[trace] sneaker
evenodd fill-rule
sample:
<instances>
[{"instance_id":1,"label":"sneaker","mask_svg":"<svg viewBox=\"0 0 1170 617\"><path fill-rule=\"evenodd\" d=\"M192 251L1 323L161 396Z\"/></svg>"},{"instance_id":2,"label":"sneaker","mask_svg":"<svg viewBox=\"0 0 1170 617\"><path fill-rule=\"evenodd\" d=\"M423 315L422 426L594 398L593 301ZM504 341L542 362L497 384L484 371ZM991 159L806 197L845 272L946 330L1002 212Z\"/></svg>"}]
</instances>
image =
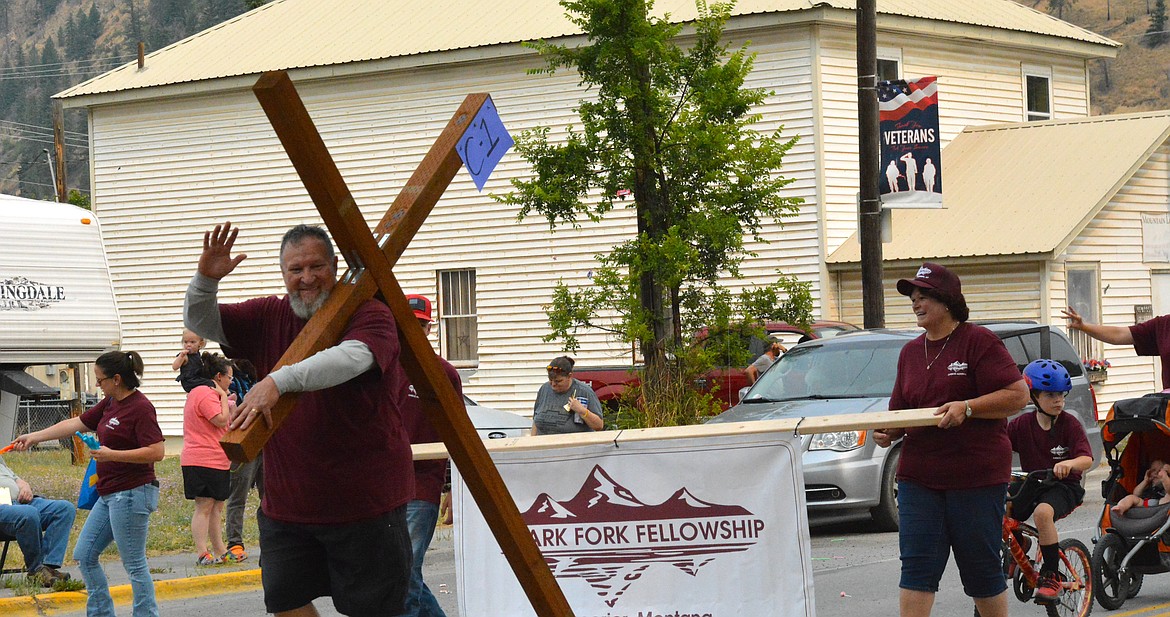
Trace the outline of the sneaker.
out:
<instances>
[{"instance_id":1,"label":"sneaker","mask_svg":"<svg viewBox=\"0 0 1170 617\"><path fill-rule=\"evenodd\" d=\"M60 571L56 568L46 565L42 565L28 574L28 578L45 588L52 588L58 581L62 582L70 580L70 574Z\"/></svg>"},{"instance_id":2,"label":"sneaker","mask_svg":"<svg viewBox=\"0 0 1170 617\"><path fill-rule=\"evenodd\" d=\"M196 566L214 566L223 564L224 562L222 557L213 557L209 552L205 552L199 556L196 561Z\"/></svg>"},{"instance_id":3,"label":"sneaker","mask_svg":"<svg viewBox=\"0 0 1170 617\"><path fill-rule=\"evenodd\" d=\"M1052 603L1059 599L1063 590L1059 580L1054 572L1042 573L1035 592L1035 598L1037 603Z\"/></svg>"},{"instance_id":4,"label":"sneaker","mask_svg":"<svg viewBox=\"0 0 1170 617\"><path fill-rule=\"evenodd\" d=\"M228 548L228 552L223 556L225 560L237 563L245 561L248 556L244 546L240 544L233 544ZM230 555L232 559L226 559Z\"/></svg>"}]
</instances>

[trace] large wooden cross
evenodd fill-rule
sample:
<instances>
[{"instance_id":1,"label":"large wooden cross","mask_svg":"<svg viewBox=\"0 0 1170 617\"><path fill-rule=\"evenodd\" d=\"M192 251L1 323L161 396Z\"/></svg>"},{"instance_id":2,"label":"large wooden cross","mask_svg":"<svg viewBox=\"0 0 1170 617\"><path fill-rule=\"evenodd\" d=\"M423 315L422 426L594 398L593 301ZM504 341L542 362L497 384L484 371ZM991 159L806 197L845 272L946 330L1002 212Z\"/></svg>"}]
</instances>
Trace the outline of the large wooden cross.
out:
<instances>
[{"instance_id":1,"label":"large wooden cross","mask_svg":"<svg viewBox=\"0 0 1170 617\"><path fill-rule=\"evenodd\" d=\"M252 88L349 267L329 297L282 356L275 368L297 362L337 342L357 307L379 293L397 321L402 364L416 390L422 406L436 428L538 616L572 616L570 608L465 411L465 405L448 380L391 269L461 166L455 145L472 136L467 130L483 105L490 100L487 94L469 94L383 217L373 236L286 72L265 73ZM252 460L293 409L296 395L282 396L272 412L272 425L254 421L247 430L233 430L222 440L223 448L234 461Z\"/></svg>"}]
</instances>

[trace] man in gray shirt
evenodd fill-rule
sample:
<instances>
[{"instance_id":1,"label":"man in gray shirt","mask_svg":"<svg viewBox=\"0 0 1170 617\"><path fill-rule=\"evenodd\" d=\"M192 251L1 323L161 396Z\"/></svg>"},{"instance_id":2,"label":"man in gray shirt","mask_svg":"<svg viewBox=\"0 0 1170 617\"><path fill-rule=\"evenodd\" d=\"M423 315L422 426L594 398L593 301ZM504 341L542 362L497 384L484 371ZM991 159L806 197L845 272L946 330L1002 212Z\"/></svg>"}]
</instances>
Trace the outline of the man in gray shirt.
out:
<instances>
[{"instance_id":1,"label":"man in gray shirt","mask_svg":"<svg viewBox=\"0 0 1170 617\"><path fill-rule=\"evenodd\" d=\"M29 484L14 473L0 457L0 518L0 533L16 540L24 556L28 577L47 588L52 587L57 580L69 580L70 575L58 570L63 562L70 532L75 516L75 508L70 501L49 499L34 495Z\"/></svg>"}]
</instances>

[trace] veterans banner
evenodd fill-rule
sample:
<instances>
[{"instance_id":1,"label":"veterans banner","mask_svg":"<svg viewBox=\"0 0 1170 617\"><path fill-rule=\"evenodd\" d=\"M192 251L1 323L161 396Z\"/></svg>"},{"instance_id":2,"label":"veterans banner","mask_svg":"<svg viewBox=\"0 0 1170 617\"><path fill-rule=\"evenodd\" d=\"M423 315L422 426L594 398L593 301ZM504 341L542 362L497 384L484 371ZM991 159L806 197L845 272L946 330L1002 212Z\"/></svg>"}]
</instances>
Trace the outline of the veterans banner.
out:
<instances>
[{"instance_id":1,"label":"veterans banner","mask_svg":"<svg viewBox=\"0 0 1170 617\"><path fill-rule=\"evenodd\" d=\"M815 615L809 539L798 438L768 434L676 439L493 453L493 458L536 543L578 617L811 617ZM470 617L534 615L531 606L456 470L453 480L457 582L461 614Z\"/></svg>"},{"instance_id":2,"label":"veterans banner","mask_svg":"<svg viewBox=\"0 0 1170 617\"><path fill-rule=\"evenodd\" d=\"M877 86L879 98L881 160L879 188L882 204L892 207L942 207L942 172L938 109L937 77L925 77L915 81L896 80L879 82Z\"/></svg>"}]
</instances>

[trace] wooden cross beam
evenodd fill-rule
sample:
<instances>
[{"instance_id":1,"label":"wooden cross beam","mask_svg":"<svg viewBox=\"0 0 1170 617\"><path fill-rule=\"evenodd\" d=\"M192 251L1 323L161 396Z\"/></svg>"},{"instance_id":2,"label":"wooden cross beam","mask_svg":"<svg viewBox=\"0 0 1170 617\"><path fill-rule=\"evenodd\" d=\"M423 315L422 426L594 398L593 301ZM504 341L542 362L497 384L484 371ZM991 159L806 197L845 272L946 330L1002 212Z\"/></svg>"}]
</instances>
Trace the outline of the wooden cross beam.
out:
<instances>
[{"instance_id":1,"label":"wooden cross beam","mask_svg":"<svg viewBox=\"0 0 1170 617\"><path fill-rule=\"evenodd\" d=\"M570 608L465 411L464 404L448 380L391 270L462 164L455 148L489 95L469 94L393 203L372 235L286 72L265 73L252 88L350 269L278 362L277 367L297 362L337 342L356 308L379 292L396 319L401 347L401 362L416 390L422 405L467 482L470 490L538 616L572 616ZM236 430L226 435L221 445L233 460L251 460L296 404L294 396L283 396L272 411L273 426L254 421L247 430Z\"/></svg>"}]
</instances>

